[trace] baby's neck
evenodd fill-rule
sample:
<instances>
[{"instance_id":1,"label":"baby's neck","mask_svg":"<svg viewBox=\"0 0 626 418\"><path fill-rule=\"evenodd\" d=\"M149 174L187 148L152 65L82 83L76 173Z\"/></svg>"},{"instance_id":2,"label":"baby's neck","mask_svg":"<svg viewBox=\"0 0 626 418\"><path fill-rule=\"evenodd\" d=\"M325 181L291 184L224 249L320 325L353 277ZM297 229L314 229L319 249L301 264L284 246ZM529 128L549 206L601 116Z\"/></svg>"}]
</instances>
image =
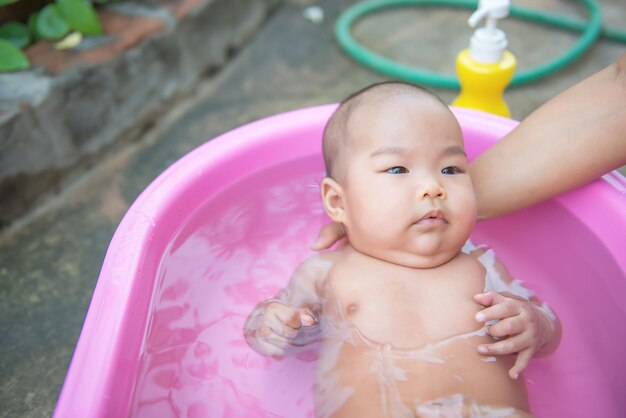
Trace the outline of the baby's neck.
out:
<instances>
[{"instance_id":1,"label":"baby's neck","mask_svg":"<svg viewBox=\"0 0 626 418\"><path fill-rule=\"evenodd\" d=\"M410 254L406 257L402 257L407 253L397 256L394 254L390 257L381 256L360 250L348 242L345 245L337 250L341 251L345 251L346 254L351 253L367 258L376 260L380 262L411 269L433 269L441 267L454 260L462 254L461 248L451 255L435 254L432 256L415 256Z\"/></svg>"}]
</instances>

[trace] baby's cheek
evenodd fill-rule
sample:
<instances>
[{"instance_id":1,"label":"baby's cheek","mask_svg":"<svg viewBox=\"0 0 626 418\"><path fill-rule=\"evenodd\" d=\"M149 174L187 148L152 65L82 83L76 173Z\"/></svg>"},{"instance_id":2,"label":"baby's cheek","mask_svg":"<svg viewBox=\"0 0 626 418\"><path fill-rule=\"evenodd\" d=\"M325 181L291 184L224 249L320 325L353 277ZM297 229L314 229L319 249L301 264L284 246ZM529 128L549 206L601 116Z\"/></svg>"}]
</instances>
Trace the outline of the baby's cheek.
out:
<instances>
[{"instance_id":1,"label":"baby's cheek","mask_svg":"<svg viewBox=\"0 0 626 418\"><path fill-rule=\"evenodd\" d=\"M471 196L462 196L464 197L453 203L453 208L458 222L462 225L468 230L472 230L476 222L477 214L477 207L476 200L473 195Z\"/></svg>"}]
</instances>

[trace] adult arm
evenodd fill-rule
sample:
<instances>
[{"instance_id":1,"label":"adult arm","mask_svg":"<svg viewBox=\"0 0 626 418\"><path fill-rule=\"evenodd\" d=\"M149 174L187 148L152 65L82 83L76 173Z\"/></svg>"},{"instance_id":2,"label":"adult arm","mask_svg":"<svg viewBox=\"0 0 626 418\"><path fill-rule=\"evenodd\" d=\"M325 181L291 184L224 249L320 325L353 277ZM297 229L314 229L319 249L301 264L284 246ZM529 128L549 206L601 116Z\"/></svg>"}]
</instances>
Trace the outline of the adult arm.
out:
<instances>
[{"instance_id":1,"label":"adult arm","mask_svg":"<svg viewBox=\"0 0 626 418\"><path fill-rule=\"evenodd\" d=\"M509 213L543 201L584 184L610 171L626 164L626 52L611 65L580 82L551 99L526 118L510 133L471 164L470 170L477 196L480 218L489 218Z\"/></svg>"},{"instance_id":2,"label":"adult arm","mask_svg":"<svg viewBox=\"0 0 626 418\"><path fill-rule=\"evenodd\" d=\"M571 87L548 101L526 118L512 131L496 144L471 163L470 168L478 203L479 218L489 218L507 214L543 201L584 184L608 172L626 164L626 53L623 53L614 63ZM311 248L315 250L321 250L329 247L345 235L339 225L332 223L321 228L320 235Z\"/></svg>"}]
</instances>

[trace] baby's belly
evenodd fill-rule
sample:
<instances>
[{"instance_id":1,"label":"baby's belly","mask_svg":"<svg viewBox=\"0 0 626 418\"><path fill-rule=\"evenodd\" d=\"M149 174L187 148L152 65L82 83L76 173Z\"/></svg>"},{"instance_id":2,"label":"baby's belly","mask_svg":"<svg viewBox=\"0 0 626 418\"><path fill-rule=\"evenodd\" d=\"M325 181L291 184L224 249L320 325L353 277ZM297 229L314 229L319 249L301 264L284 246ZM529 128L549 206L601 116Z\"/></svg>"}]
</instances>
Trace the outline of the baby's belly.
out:
<instances>
[{"instance_id":1,"label":"baby's belly","mask_svg":"<svg viewBox=\"0 0 626 418\"><path fill-rule=\"evenodd\" d=\"M521 379L516 381L509 378L507 373L514 363L512 356L484 357L476 352L476 344L492 342L491 337L480 331L463 334L435 343L412 349L399 349L369 341L355 330L349 338L342 341L330 338L323 341L319 360L316 387L317 417L407 417L430 416L428 412L437 411L440 417L444 407L453 409L451 416L466 416L470 408L502 409L511 413L497 416L515 416L521 410L528 410L525 388Z\"/></svg>"}]
</instances>

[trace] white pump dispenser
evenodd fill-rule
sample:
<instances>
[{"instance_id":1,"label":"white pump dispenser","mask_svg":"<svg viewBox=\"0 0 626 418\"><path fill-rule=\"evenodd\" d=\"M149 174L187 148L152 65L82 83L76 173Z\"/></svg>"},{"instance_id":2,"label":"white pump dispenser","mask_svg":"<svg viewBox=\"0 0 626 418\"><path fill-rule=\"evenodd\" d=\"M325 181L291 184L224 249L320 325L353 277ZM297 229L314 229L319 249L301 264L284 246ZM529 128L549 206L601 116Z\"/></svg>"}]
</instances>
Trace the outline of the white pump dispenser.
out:
<instances>
[{"instance_id":1,"label":"white pump dispenser","mask_svg":"<svg viewBox=\"0 0 626 418\"><path fill-rule=\"evenodd\" d=\"M510 0L480 0L478 8L468 19L468 23L473 29L484 17L486 20L486 26L475 30L470 42L470 56L478 62L486 64L496 63L502 60L504 52L508 44L506 36L504 32L497 28L497 20L508 16L510 7Z\"/></svg>"},{"instance_id":2,"label":"white pump dispenser","mask_svg":"<svg viewBox=\"0 0 626 418\"><path fill-rule=\"evenodd\" d=\"M516 64L516 59L510 51L506 50L507 44L506 34L497 28L497 20L505 17L509 14L510 0L480 0L478 9L471 16L468 21L469 25L475 27L484 17L486 21L486 26L475 30L470 42L470 46L462 51L457 56L457 71L461 88L459 96L454 100L453 105L461 107L472 108L504 116L510 117L510 112L503 98L503 93L512 79Z\"/></svg>"}]
</instances>

